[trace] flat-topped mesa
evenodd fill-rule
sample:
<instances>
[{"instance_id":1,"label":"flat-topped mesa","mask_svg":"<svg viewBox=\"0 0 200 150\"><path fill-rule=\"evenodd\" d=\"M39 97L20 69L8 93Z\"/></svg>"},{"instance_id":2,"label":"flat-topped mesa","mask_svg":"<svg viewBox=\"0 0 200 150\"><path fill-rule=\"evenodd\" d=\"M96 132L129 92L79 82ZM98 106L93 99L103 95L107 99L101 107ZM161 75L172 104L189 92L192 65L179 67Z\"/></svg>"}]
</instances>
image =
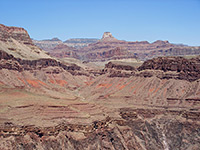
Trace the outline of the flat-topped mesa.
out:
<instances>
[{"instance_id":1,"label":"flat-topped mesa","mask_svg":"<svg viewBox=\"0 0 200 150\"><path fill-rule=\"evenodd\" d=\"M101 40L103 40L106 41L104 40L108 41L117 40L117 39L113 37L111 32L104 32L104 33Z\"/></svg>"},{"instance_id":2,"label":"flat-topped mesa","mask_svg":"<svg viewBox=\"0 0 200 150\"><path fill-rule=\"evenodd\" d=\"M55 37L51 39L46 39L41 41L59 41L57 42L61 41L59 38Z\"/></svg>"},{"instance_id":3,"label":"flat-topped mesa","mask_svg":"<svg viewBox=\"0 0 200 150\"><path fill-rule=\"evenodd\" d=\"M0 24L0 41L5 41L3 42L12 41L10 40L14 39L21 43L30 45L34 45L29 35L28 36L28 32L23 28L19 27L9 27L2 24Z\"/></svg>"}]
</instances>

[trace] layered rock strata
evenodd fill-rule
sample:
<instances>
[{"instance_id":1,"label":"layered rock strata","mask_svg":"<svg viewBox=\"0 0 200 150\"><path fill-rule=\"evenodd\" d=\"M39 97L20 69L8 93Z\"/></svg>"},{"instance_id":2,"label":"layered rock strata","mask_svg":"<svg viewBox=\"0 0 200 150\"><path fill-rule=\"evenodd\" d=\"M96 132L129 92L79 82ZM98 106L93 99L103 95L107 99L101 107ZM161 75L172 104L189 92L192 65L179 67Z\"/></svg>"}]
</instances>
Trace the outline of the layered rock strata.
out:
<instances>
[{"instance_id":1,"label":"layered rock strata","mask_svg":"<svg viewBox=\"0 0 200 150\"><path fill-rule=\"evenodd\" d=\"M5 42L10 41L11 37L12 38L18 41L19 41L24 44L30 45L34 45L31 39L30 38L30 37L25 29L17 27L10 27L0 24L0 40Z\"/></svg>"}]
</instances>

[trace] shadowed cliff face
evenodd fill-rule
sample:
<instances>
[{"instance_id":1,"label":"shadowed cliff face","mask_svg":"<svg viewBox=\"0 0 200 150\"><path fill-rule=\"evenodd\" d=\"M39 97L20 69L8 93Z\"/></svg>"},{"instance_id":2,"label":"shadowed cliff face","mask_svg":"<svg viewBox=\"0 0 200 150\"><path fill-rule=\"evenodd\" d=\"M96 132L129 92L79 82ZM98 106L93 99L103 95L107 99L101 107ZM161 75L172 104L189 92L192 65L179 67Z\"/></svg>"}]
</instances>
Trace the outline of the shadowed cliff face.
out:
<instances>
[{"instance_id":1,"label":"shadowed cliff face","mask_svg":"<svg viewBox=\"0 0 200 150\"><path fill-rule=\"evenodd\" d=\"M81 67L80 67L75 64L69 64L67 65L59 62L54 59L47 59L29 60L23 60L19 58L16 58L11 55L7 54L6 52L0 51L0 60L1 58L0 65L0 69L16 70L20 72L26 70L37 70L42 68L46 68L50 66L56 67L60 67L64 69L65 70L69 71L73 71L77 70L77 71L81 70Z\"/></svg>"},{"instance_id":2,"label":"shadowed cliff face","mask_svg":"<svg viewBox=\"0 0 200 150\"><path fill-rule=\"evenodd\" d=\"M103 72L108 73L109 71L109 77L129 77L133 76L144 77L151 77L156 76L157 78L164 79L174 79L192 81L198 80L200 77L200 61L199 57L194 58L190 59L186 59L182 57L159 57L144 62L140 67L136 68L130 64L129 65L125 64L117 64L110 62L109 63L105 65L105 69L103 69Z\"/></svg>"},{"instance_id":3,"label":"shadowed cliff face","mask_svg":"<svg viewBox=\"0 0 200 150\"><path fill-rule=\"evenodd\" d=\"M192 81L194 81L200 78L200 57L193 58L191 59L187 59L180 57L159 57L161 58L156 58L151 60L145 61L143 65L138 68L139 71L144 70L150 69L151 70L161 70L165 72L170 71L174 72L178 72L178 74L176 78L181 79ZM165 78L170 78L170 75L167 77Z\"/></svg>"},{"instance_id":4,"label":"shadowed cliff face","mask_svg":"<svg viewBox=\"0 0 200 150\"><path fill-rule=\"evenodd\" d=\"M151 69L158 70L169 71L173 71L182 72L180 71L187 72L198 72L200 69L200 57L192 58L193 59L188 59L181 57L158 57L160 58L155 58L151 60L146 61L140 68L139 66L139 70Z\"/></svg>"}]
</instances>

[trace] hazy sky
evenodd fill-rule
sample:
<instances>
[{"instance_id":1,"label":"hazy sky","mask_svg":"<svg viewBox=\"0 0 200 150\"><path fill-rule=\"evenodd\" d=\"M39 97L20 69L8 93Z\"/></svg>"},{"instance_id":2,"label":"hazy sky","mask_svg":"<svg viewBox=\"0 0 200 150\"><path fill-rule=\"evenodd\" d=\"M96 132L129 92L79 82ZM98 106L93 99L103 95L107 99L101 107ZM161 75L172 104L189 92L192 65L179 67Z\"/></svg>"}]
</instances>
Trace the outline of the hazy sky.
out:
<instances>
[{"instance_id":1,"label":"hazy sky","mask_svg":"<svg viewBox=\"0 0 200 150\"><path fill-rule=\"evenodd\" d=\"M146 40L150 42L157 40L168 40L173 43L182 43L190 45L200 45L200 0L31 0L0 0L0 23L10 26L15 26L24 27L29 33L32 38L37 39L46 39L56 37L60 38L62 41L70 38L82 38L86 37L91 38L101 38L104 31L109 31L118 39L132 41L142 41Z\"/></svg>"}]
</instances>

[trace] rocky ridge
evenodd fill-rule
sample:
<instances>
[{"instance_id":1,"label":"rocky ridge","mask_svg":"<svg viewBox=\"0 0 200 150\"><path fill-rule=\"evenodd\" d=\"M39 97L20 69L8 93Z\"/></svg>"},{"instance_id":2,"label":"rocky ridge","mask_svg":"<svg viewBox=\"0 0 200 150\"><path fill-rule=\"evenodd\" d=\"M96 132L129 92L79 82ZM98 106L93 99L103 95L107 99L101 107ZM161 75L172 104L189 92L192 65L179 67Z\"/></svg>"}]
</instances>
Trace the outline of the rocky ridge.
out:
<instances>
[{"instance_id":1,"label":"rocky ridge","mask_svg":"<svg viewBox=\"0 0 200 150\"><path fill-rule=\"evenodd\" d=\"M104 66L106 67L102 71L106 73L108 72L110 73L109 77L128 77L132 76L151 77L156 76L157 78L164 79L177 79L181 80L194 81L200 79L200 61L199 57L188 59L181 57L160 57L145 61L142 65L137 68L133 66L130 64L119 64L111 62L110 62Z\"/></svg>"},{"instance_id":2,"label":"rocky ridge","mask_svg":"<svg viewBox=\"0 0 200 150\"><path fill-rule=\"evenodd\" d=\"M161 70L165 72L169 71L176 72L177 72L177 75L173 74L171 74L171 77L170 76L170 74L167 75L162 78L174 78L181 79L182 79L190 81L198 80L200 77L200 57L198 57L190 59L186 59L182 57L160 57L149 60L143 63L143 65L138 68L139 71L144 70L149 70L147 69L154 70Z\"/></svg>"},{"instance_id":3,"label":"rocky ridge","mask_svg":"<svg viewBox=\"0 0 200 150\"><path fill-rule=\"evenodd\" d=\"M4 51L7 53L12 55L17 58L24 59L30 59L30 60L42 58L50 58L50 56L44 51L40 49L36 46L33 43L30 37L25 29L17 27L10 27L0 24L0 50Z\"/></svg>"},{"instance_id":4,"label":"rocky ridge","mask_svg":"<svg viewBox=\"0 0 200 150\"><path fill-rule=\"evenodd\" d=\"M1 61L0 62L0 69L16 70L17 71L21 72L27 70L39 70L43 68L52 67L59 67L69 72L73 75L89 75L86 73L84 73L84 71L82 68L75 64L72 64L62 63L54 59L50 58L46 59L30 60L25 60L18 58L16 58L11 55L10 55L3 51L0 51L0 57Z\"/></svg>"},{"instance_id":5,"label":"rocky ridge","mask_svg":"<svg viewBox=\"0 0 200 150\"><path fill-rule=\"evenodd\" d=\"M22 43L28 45L33 45L33 43L31 39L30 38L30 37L25 29L17 27L9 27L2 24L0 24L0 40L6 42L11 41L11 39L14 39L21 42Z\"/></svg>"}]
</instances>

